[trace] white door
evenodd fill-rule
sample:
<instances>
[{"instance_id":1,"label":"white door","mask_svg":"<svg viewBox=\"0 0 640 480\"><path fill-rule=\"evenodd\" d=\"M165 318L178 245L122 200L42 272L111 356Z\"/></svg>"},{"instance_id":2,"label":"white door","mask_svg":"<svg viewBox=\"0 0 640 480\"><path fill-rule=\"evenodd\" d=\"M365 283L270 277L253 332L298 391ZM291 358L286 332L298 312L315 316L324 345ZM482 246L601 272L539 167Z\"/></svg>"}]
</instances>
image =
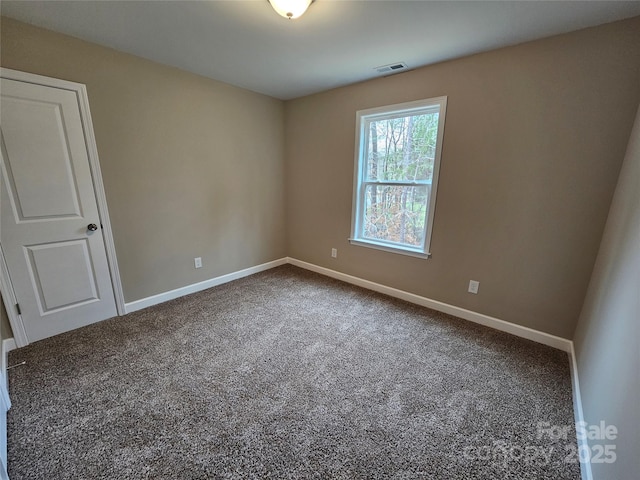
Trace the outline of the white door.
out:
<instances>
[{"instance_id":1,"label":"white door","mask_svg":"<svg viewBox=\"0 0 640 480\"><path fill-rule=\"evenodd\" d=\"M10 400L6 386L6 377L0 373L0 376L5 378L0 378L0 480L8 478L6 469L7 463L7 412L11 406Z\"/></svg>"},{"instance_id":2,"label":"white door","mask_svg":"<svg viewBox=\"0 0 640 480\"><path fill-rule=\"evenodd\" d=\"M89 162L88 151L76 92L62 88L58 88L2 78L0 88L1 171L0 188L0 242L28 341L32 342L117 315L117 311Z\"/></svg>"}]
</instances>

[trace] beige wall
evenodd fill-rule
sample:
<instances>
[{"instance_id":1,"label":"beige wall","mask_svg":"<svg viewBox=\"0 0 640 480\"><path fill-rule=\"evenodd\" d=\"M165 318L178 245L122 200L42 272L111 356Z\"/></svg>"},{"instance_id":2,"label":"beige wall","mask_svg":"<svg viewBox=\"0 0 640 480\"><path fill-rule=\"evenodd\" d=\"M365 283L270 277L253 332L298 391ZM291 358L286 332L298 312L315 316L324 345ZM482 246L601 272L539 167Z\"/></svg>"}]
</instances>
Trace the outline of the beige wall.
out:
<instances>
[{"instance_id":1,"label":"beige wall","mask_svg":"<svg viewBox=\"0 0 640 480\"><path fill-rule=\"evenodd\" d=\"M87 87L125 297L128 302L276 259L285 256L284 214L283 105L281 101L62 35L3 18L1 34L1 66L82 83ZM193 258L202 256L204 267L195 271Z\"/></svg>"},{"instance_id":2,"label":"beige wall","mask_svg":"<svg viewBox=\"0 0 640 480\"><path fill-rule=\"evenodd\" d=\"M1 66L86 83L88 90L126 300L132 301L287 255L570 339L581 307L640 94L640 17L629 20L477 55L286 102L279 101L109 49L3 18ZM449 100L431 259L423 260L349 245L353 173L355 111L360 109L447 94ZM465 293L469 278L481 281L479 296ZM204 269L193 269L194 256L203 256ZM337 260L329 258L332 246L340 249Z\"/></svg>"},{"instance_id":3,"label":"beige wall","mask_svg":"<svg viewBox=\"0 0 640 480\"><path fill-rule=\"evenodd\" d=\"M640 18L490 52L287 102L285 108L276 100L101 47L2 18L2 66L87 84L126 300L132 301L286 255L571 339L587 287L640 95ZM637 296L640 231L640 117L631 139L575 338L585 420L594 424L603 420L620 428L617 463L593 466L595 478L630 478L634 473L639 439L627 428L640 422L634 401L640 393L637 371L640 307ZM449 99L431 260L420 260L349 245L356 110L441 95ZM4 306L0 302L0 340L11 336ZM470 278L481 281L479 296L465 293ZM203 256L204 269L193 270L193 256ZM330 259L330 248L339 248L339 259ZM287 200L285 245L285 178Z\"/></svg>"},{"instance_id":4,"label":"beige wall","mask_svg":"<svg viewBox=\"0 0 640 480\"><path fill-rule=\"evenodd\" d=\"M629 20L481 54L289 101L285 105L288 253L292 257L566 338L572 337L588 283L640 94L640 17ZM425 260L349 245L353 180L355 117L356 110L443 95L449 96L432 245L432 259ZM469 279L481 281L479 295L466 294ZM338 260L330 259L331 247L338 247Z\"/></svg>"},{"instance_id":5,"label":"beige wall","mask_svg":"<svg viewBox=\"0 0 640 480\"><path fill-rule=\"evenodd\" d=\"M640 349L640 301L639 297L640 275L640 114L639 110L612 204L590 285L574 338L584 417L589 424L598 425L601 420L618 427L619 437L614 441L592 443L616 445L617 461L612 464L592 464L594 480L638 478L638 454L640 447L638 398L640 398Z\"/></svg>"}]
</instances>

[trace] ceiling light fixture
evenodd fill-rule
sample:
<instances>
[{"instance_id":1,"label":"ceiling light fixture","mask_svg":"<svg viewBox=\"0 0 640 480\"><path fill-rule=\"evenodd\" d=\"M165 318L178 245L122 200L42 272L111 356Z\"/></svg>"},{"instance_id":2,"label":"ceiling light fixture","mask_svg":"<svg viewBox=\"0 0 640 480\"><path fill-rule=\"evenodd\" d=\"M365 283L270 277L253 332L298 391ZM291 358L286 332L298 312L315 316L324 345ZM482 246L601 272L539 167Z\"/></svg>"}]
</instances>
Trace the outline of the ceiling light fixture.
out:
<instances>
[{"instance_id":1,"label":"ceiling light fixture","mask_svg":"<svg viewBox=\"0 0 640 480\"><path fill-rule=\"evenodd\" d=\"M314 0L268 0L275 11L282 16L289 19L294 19L303 15L309 6Z\"/></svg>"}]
</instances>

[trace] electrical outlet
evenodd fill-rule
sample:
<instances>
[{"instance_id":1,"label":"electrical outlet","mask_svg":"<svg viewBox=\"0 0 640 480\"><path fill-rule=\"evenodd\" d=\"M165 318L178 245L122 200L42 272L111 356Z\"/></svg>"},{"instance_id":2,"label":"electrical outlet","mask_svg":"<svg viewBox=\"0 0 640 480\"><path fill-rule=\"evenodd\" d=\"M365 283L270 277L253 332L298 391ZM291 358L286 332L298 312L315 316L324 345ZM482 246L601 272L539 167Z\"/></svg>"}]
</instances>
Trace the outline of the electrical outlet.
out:
<instances>
[{"instance_id":1,"label":"electrical outlet","mask_svg":"<svg viewBox=\"0 0 640 480\"><path fill-rule=\"evenodd\" d=\"M468 290L469 293L478 294L479 285L479 281L471 280L470 279Z\"/></svg>"},{"instance_id":2,"label":"electrical outlet","mask_svg":"<svg viewBox=\"0 0 640 480\"><path fill-rule=\"evenodd\" d=\"M332 258L337 258L337 250L336 248L332 248L331 250L331 254Z\"/></svg>"},{"instance_id":3,"label":"electrical outlet","mask_svg":"<svg viewBox=\"0 0 640 480\"><path fill-rule=\"evenodd\" d=\"M202 258L200 257L195 257L194 260L195 268L202 268Z\"/></svg>"}]
</instances>

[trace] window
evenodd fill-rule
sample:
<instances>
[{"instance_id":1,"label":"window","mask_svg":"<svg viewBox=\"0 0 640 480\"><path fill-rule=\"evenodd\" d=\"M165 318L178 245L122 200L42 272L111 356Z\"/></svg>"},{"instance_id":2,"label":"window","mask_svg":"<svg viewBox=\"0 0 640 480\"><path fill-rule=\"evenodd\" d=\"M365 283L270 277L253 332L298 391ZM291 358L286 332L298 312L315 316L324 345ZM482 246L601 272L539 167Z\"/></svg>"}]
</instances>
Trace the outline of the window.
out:
<instances>
[{"instance_id":1,"label":"window","mask_svg":"<svg viewBox=\"0 0 640 480\"><path fill-rule=\"evenodd\" d=\"M353 213L351 243L359 245L421 257L428 257L434 213L446 107L446 96L431 99L365 110L357 112L357 128Z\"/></svg>"}]
</instances>

